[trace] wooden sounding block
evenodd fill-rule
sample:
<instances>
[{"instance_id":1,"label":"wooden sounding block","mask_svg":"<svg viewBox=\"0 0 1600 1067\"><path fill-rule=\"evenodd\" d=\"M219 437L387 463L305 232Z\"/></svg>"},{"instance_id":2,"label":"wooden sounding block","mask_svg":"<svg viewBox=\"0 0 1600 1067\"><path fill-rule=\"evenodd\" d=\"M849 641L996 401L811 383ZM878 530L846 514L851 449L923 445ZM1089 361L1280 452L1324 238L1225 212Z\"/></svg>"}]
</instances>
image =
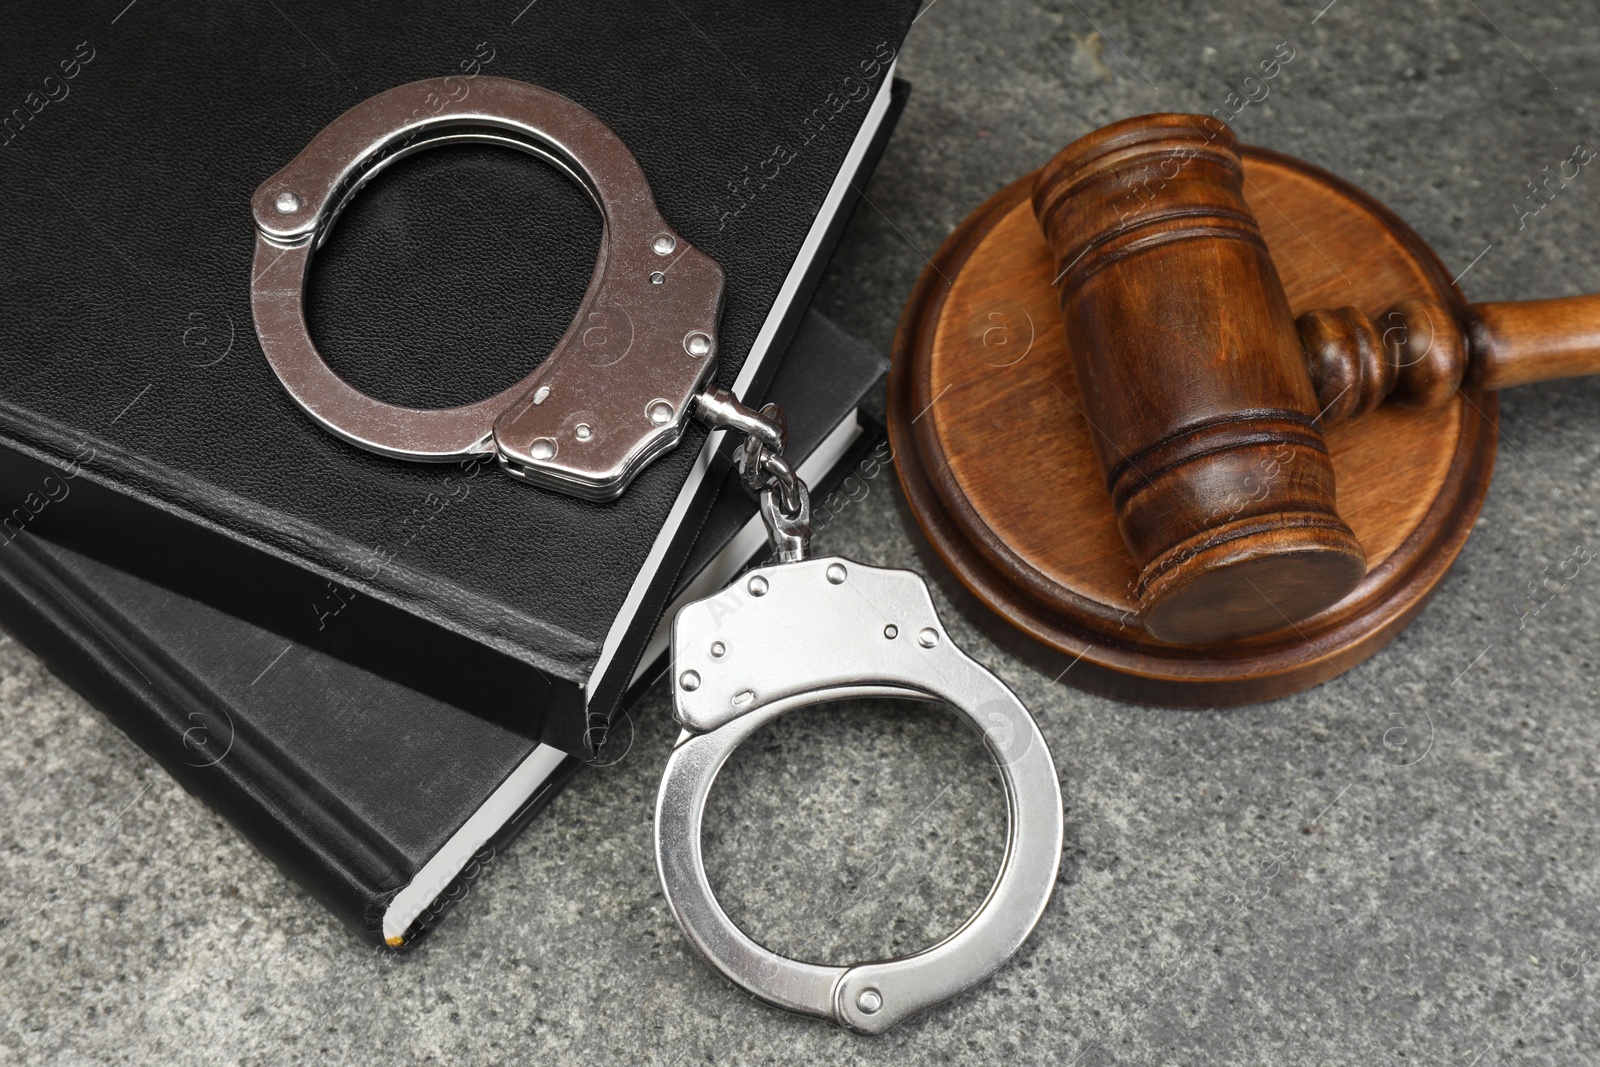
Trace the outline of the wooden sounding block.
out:
<instances>
[{"instance_id":1,"label":"wooden sounding block","mask_svg":"<svg viewBox=\"0 0 1600 1067\"><path fill-rule=\"evenodd\" d=\"M1178 705L1237 704L1286 695L1335 676L1374 653L1417 614L1462 547L1487 490L1497 443L1494 388L1600 370L1600 297L1468 306L1429 247L1380 204L1323 170L1263 149L1238 147L1228 128L1206 116L1151 115L1124 121L1091 134L982 204L943 245L911 294L896 339L889 394L891 439L906 500L933 550L1018 647L1077 685L1127 699Z\"/></svg>"}]
</instances>

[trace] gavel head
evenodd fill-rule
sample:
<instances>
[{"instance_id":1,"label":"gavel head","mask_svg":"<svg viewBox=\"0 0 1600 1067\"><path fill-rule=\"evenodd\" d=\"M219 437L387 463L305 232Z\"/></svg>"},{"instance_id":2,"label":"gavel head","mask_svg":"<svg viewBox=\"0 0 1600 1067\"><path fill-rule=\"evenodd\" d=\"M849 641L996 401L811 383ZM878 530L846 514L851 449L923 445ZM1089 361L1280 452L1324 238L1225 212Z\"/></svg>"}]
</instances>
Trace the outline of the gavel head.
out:
<instances>
[{"instance_id":1,"label":"gavel head","mask_svg":"<svg viewBox=\"0 0 1600 1067\"><path fill-rule=\"evenodd\" d=\"M1242 189L1244 180L1236 139L1229 127L1207 116L1156 114L1116 122L1069 145L1038 173L1033 192L1034 209L1056 260L1061 306L1083 414L1089 423L1124 539L1138 568L1136 592L1145 629L1158 638L1179 643L1226 641L1280 628L1315 614L1346 596L1365 576L1365 553L1336 511L1334 477L1293 313Z\"/></svg>"}]
</instances>

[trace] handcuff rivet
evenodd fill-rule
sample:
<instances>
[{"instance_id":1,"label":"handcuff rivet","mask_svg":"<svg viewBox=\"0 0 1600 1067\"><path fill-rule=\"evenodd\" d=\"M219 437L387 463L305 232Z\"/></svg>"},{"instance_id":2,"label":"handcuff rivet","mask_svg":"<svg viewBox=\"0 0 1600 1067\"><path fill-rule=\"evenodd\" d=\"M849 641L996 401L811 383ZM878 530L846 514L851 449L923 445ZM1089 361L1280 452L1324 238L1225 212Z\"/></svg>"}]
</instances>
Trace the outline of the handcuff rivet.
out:
<instances>
[{"instance_id":1,"label":"handcuff rivet","mask_svg":"<svg viewBox=\"0 0 1600 1067\"><path fill-rule=\"evenodd\" d=\"M759 999L863 1033L879 1033L986 978L1015 951L1043 914L1059 875L1065 825L1058 776L1038 726L1006 684L956 648L922 657L862 641L875 619L906 619L925 651L944 646L929 585L912 572L809 555L810 491L783 453L785 433L777 406L754 409L704 379L719 350L716 329L724 291L723 269L667 227L637 162L616 134L577 103L536 86L488 76L474 83L472 106L444 109L421 135L409 105L422 91L450 95L441 78L399 87L348 110L255 194L256 261L269 266L293 252L289 282L272 269L252 273L251 298L263 351L294 400L319 424L374 452L425 460L453 460L493 451L508 474L588 501L614 500L652 458L677 444L688 418L744 437L741 479L758 494L774 562L733 581L726 593L683 606L673 625L675 718L684 729L669 757L657 801L654 854L668 905L692 944L715 968ZM699 847L707 795L727 756L766 721L819 702L888 695L947 703L984 731L1020 731L1019 757L996 763L1008 793L1005 859L986 901L959 932L925 952L857 966L827 967L779 957L743 935L715 902ZM586 309L616 307L634 359L587 360L592 376L557 398L548 383L584 370L584 345L609 335L571 323L568 342L506 394L509 407L490 400L456 409L418 410L382 403L341 380L315 350L303 315L303 282L310 256L347 199L388 162L417 149L461 141L504 143L568 158L608 220L621 223L620 246L602 250L584 302L584 324L607 327ZM723 665L725 632L741 644L738 663ZM689 358L663 361L675 333ZM639 290L640 275L663 291L652 299ZM815 583L853 586L844 600ZM899 636L898 624L876 623L891 642ZM670 293L666 273L687 259ZM720 615L738 609L734 630ZM646 250L664 262L649 270Z\"/></svg>"},{"instance_id":2,"label":"handcuff rivet","mask_svg":"<svg viewBox=\"0 0 1600 1067\"><path fill-rule=\"evenodd\" d=\"M756 997L792 1011L832 1020L859 1034L884 1034L915 1014L984 980L1012 955L1044 913L1060 872L1064 825L1059 779L1043 736L1015 692L946 637L927 583L914 574L832 556L772 564L747 573L726 593L683 607L673 630L674 680L691 665L703 675L699 692L673 685L675 719L683 728L663 775L655 827L655 858L669 907L693 944L714 968ZM898 695L948 705L989 736L1007 738L1006 759L995 762L1008 796L1004 860L987 898L957 934L925 951L861 965L825 966L793 960L764 948L737 927L716 900L699 851L707 798L720 767L755 731L783 715L827 701ZM871 641L872 630L935 645L926 655ZM704 655L719 641L739 644L737 664ZM844 567L852 596L824 580L835 563ZM765 596L751 597L746 591L760 578ZM765 515L776 506L770 488L763 503ZM737 611L736 630L729 631L728 611Z\"/></svg>"},{"instance_id":3,"label":"handcuff rivet","mask_svg":"<svg viewBox=\"0 0 1600 1067\"><path fill-rule=\"evenodd\" d=\"M564 495L596 503L616 500L658 458L681 445L710 364L719 354L718 331L727 279L724 267L682 235L662 216L639 162L618 134L580 104L540 86L487 75L474 81L470 100L437 77L395 87L355 105L323 128L290 162L257 185L248 199L255 240L255 270L250 273L250 305L262 354L294 402L312 421L358 447L387 456L434 462L495 458L501 473ZM605 225L582 298L547 358L493 397L455 406L414 408L385 402L340 377L314 344L305 306L318 249L337 218L390 163L411 153L459 143L489 143L516 148L550 161L588 193ZM705 357L680 355L687 334L704 331L712 341ZM647 409L659 397L671 403L663 419L653 419ZM411 106L425 96L435 104L424 117ZM539 436L551 438L544 452L531 454L531 445ZM589 424L590 436L574 435L578 422Z\"/></svg>"}]
</instances>

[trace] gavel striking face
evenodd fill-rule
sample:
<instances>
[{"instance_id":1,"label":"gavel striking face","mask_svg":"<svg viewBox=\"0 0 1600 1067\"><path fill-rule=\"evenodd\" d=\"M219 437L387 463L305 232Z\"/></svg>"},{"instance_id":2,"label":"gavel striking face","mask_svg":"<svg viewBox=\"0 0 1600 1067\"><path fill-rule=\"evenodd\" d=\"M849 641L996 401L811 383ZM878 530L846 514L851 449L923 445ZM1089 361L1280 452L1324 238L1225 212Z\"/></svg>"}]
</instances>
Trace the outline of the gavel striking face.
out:
<instances>
[{"instance_id":1,"label":"gavel striking face","mask_svg":"<svg viewBox=\"0 0 1600 1067\"><path fill-rule=\"evenodd\" d=\"M1139 570L1136 590L1145 629L1175 644L1227 641L1290 626L1342 600L1365 576L1365 554L1335 508L1335 484L1322 426L1368 413L1386 399L1413 408L1444 404L1464 381L1483 390L1600 371L1600 295L1518 303L1474 304L1457 313L1432 301L1402 300L1375 322L1354 308L1310 311L1296 319L1244 195L1238 144L1230 129L1209 116L1158 113L1112 124L1071 144L1040 171L1033 188L1034 209L1058 264L1057 285L1080 395L1124 539Z\"/></svg>"}]
</instances>

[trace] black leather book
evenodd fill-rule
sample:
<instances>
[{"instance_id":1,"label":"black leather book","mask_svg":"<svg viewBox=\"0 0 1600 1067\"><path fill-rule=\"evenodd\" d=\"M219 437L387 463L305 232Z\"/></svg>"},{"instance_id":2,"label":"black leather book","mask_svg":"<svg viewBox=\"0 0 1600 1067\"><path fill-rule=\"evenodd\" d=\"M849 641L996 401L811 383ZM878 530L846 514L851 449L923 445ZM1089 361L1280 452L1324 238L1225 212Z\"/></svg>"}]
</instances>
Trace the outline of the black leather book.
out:
<instances>
[{"instance_id":1,"label":"black leather book","mask_svg":"<svg viewBox=\"0 0 1600 1067\"><path fill-rule=\"evenodd\" d=\"M269 5L18 5L0 46L0 201L6 237L0 276L0 523L34 531L405 686L505 718L562 751L592 751L634 673L721 480L727 457L696 427L613 503L594 504L516 482L486 464L437 467L374 456L333 438L299 412L272 374L255 340L247 298L253 238L250 194L339 113L379 91L424 77L493 75L531 81L573 98L615 129L639 160L666 220L724 267L727 281L716 382L747 398L761 396L903 99L891 66L916 0L824 0L775 6L727 0L538 4L279 0ZM350 204L309 277L308 315L325 358L351 384L385 401L423 407L466 403L521 379L565 332L591 272L601 224L582 192L542 161L485 144L424 152L387 168ZM478 681L467 698L455 680L467 671ZM72 473L71 499L49 496Z\"/></svg>"},{"instance_id":2,"label":"black leather book","mask_svg":"<svg viewBox=\"0 0 1600 1067\"><path fill-rule=\"evenodd\" d=\"M466 893L506 839L523 827L581 762L518 731L515 715L495 722L108 564L26 532L0 545L0 622L100 709L187 788L221 813L285 872L365 937L396 945L412 942ZM806 476L825 489L831 472L848 469L850 457L873 440L854 406L885 370L884 360L814 313L806 318L772 388L789 413L792 446ZM730 471L674 597L686 596L694 574L718 581L763 554L765 536L753 504ZM644 661L635 678L641 687L663 671L664 632L654 662Z\"/></svg>"}]
</instances>

